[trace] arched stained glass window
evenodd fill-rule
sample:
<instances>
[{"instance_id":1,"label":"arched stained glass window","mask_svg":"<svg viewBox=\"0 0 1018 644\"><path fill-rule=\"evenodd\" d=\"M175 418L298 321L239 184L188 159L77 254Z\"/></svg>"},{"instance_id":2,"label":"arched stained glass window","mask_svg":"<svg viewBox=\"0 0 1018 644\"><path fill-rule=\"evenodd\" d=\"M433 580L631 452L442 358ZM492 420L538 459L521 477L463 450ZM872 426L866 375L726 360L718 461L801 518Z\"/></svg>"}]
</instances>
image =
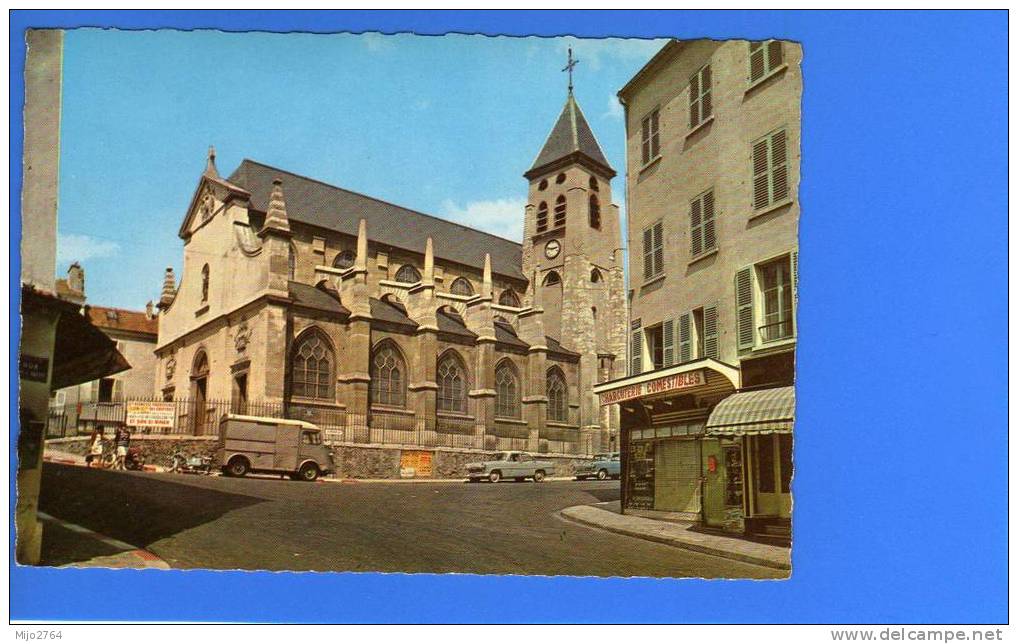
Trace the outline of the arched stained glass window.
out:
<instances>
[{"instance_id":1,"label":"arched stained glass window","mask_svg":"<svg viewBox=\"0 0 1018 644\"><path fill-rule=\"evenodd\" d=\"M461 277L454 280L450 288L450 292L457 295L467 296L471 296L475 293L470 282L464 278Z\"/></svg>"},{"instance_id":2,"label":"arched stained glass window","mask_svg":"<svg viewBox=\"0 0 1018 644\"><path fill-rule=\"evenodd\" d=\"M422 280L421 274L414 266L407 264L409 265L404 265L396 272L395 281L403 283L415 284Z\"/></svg>"},{"instance_id":3,"label":"arched stained glass window","mask_svg":"<svg viewBox=\"0 0 1018 644\"><path fill-rule=\"evenodd\" d=\"M558 368L552 368L547 375L547 396L548 400L547 411L547 416L549 420L560 422L566 422L568 418L567 389L564 376Z\"/></svg>"},{"instance_id":4,"label":"arched stained glass window","mask_svg":"<svg viewBox=\"0 0 1018 644\"><path fill-rule=\"evenodd\" d=\"M354 265L356 258L355 252L350 250L345 250L337 254L333 262L333 268L346 269L351 267Z\"/></svg>"},{"instance_id":5,"label":"arched stained glass window","mask_svg":"<svg viewBox=\"0 0 1018 644\"><path fill-rule=\"evenodd\" d=\"M501 292L498 301L500 305L520 308L520 299L513 289L509 288Z\"/></svg>"},{"instance_id":6,"label":"arched stained glass window","mask_svg":"<svg viewBox=\"0 0 1018 644\"><path fill-rule=\"evenodd\" d=\"M521 416L520 391L519 378L514 364L509 360L504 360L496 367L495 378L496 404L495 417L519 419Z\"/></svg>"},{"instance_id":7,"label":"arched stained glass window","mask_svg":"<svg viewBox=\"0 0 1018 644\"><path fill-rule=\"evenodd\" d=\"M404 407L406 400L406 366L401 354L391 342L386 342L377 347L373 355L371 366L371 400L372 404L400 407Z\"/></svg>"},{"instance_id":8,"label":"arched stained glass window","mask_svg":"<svg viewBox=\"0 0 1018 644\"><path fill-rule=\"evenodd\" d=\"M334 391L334 376L335 358L330 344L319 331L313 330L300 337L294 348L291 377L293 396L331 401L335 399Z\"/></svg>"},{"instance_id":9,"label":"arched stained glass window","mask_svg":"<svg viewBox=\"0 0 1018 644\"><path fill-rule=\"evenodd\" d=\"M438 386L437 403L438 411L461 413L467 413L467 396L468 382L465 368L458 354L450 351L443 355L438 364L436 374Z\"/></svg>"}]
</instances>

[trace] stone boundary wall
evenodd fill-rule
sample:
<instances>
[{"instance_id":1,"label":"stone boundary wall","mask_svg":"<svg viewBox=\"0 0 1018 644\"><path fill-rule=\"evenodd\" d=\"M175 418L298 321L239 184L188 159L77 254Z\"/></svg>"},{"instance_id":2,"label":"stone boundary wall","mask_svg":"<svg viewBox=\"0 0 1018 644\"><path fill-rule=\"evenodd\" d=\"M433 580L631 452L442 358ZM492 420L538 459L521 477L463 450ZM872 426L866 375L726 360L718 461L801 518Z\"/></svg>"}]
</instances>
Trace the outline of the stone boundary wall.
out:
<instances>
[{"instance_id":1,"label":"stone boundary wall","mask_svg":"<svg viewBox=\"0 0 1018 644\"><path fill-rule=\"evenodd\" d=\"M432 478L466 478L466 464L486 459L493 451L462 448L431 447L427 448L412 448L390 445L371 445L344 443L337 443L332 445L338 478L370 478L393 479L401 478L400 467L403 452L429 452L432 456ZM140 449L147 463L169 467L172 456L179 448L186 456L199 455L214 456L218 444L217 437L165 436L140 435L132 437L131 445ZM534 454L535 459L552 461L555 465L554 472L549 472L547 476L572 476L576 465L587 460L580 457L569 455ZM78 437L49 439L46 444L57 450L83 456L88 452L89 437Z\"/></svg>"},{"instance_id":2,"label":"stone boundary wall","mask_svg":"<svg viewBox=\"0 0 1018 644\"><path fill-rule=\"evenodd\" d=\"M135 435L131 439L131 446L139 448L147 463L167 467L171 465L173 455L179 448L186 457L203 455L214 456L218 443L218 438L214 436L207 437ZM46 441L46 445L63 452L85 456L88 452L90 440L88 436L50 439Z\"/></svg>"}]
</instances>

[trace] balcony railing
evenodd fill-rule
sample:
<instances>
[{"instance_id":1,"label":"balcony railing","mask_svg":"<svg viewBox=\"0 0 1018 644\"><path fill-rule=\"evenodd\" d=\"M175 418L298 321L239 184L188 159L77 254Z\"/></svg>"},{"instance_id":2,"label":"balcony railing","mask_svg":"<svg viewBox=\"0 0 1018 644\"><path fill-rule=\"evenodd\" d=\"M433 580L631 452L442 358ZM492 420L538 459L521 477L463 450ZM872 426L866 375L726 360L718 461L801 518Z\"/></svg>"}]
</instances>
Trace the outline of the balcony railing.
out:
<instances>
[{"instance_id":1,"label":"balcony railing","mask_svg":"<svg viewBox=\"0 0 1018 644\"><path fill-rule=\"evenodd\" d=\"M760 336L762 342L771 342L786 339L793 337L794 333L792 320L783 320L776 322L763 325L758 328Z\"/></svg>"}]
</instances>

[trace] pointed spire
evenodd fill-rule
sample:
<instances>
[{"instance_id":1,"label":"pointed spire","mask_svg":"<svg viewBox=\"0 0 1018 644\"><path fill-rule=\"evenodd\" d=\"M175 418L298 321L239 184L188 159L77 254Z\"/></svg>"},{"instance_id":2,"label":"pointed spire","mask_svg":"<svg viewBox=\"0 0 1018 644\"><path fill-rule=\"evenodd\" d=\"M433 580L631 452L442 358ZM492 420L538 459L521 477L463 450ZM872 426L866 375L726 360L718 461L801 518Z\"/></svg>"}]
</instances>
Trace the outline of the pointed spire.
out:
<instances>
[{"instance_id":1,"label":"pointed spire","mask_svg":"<svg viewBox=\"0 0 1018 644\"><path fill-rule=\"evenodd\" d=\"M174 272L172 267L166 267L164 275L164 280L159 302L158 308L163 309L167 308L174 300L176 292L175 277Z\"/></svg>"},{"instance_id":2,"label":"pointed spire","mask_svg":"<svg viewBox=\"0 0 1018 644\"><path fill-rule=\"evenodd\" d=\"M425 284L434 284L434 258L433 241L431 237L429 236L426 241L423 282Z\"/></svg>"},{"instance_id":3,"label":"pointed spire","mask_svg":"<svg viewBox=\"0 0 1018 644\"><path fill-rule=\"evenodd\" d=\"M584 163L610 179L616 174L607 160L575 98L571 92L567 96L566 102L560 115L532 166L524 175L529 181L556 168L563 167L571 161Z\"/></svg>"},{"instance_id":4,"label":"pointed spire","mask_svg":"<svg viewBox=\"0 0 1018 644\"><path fill-rule=\"evenodd\" d=\"M483 271L483 277L482 296L487 297L493 297L493 285L490 253L486 253L485 255Z\"/></svg>"},{"instance_id":5,"label":"pointed spire","mask_svg":"<svg viewBox=\"0 0 1018 644\"><path fill-rule=\"evenodd\" d=\"M208 150L207 163L205 171L205 174L215 178L220 178L215 162L216 154L214 146L210 145Z\"/></svg>"},{"instance_id":6,"label":"pointed spire","mask_svg":"<svg viewBox=\"0 0 1018 644\"><path fill-rule=\"evenodd\" d=\"M367 224L366 219L362 218L359 221L355 263L355 269L360 270L366 269L367 263L368 237L367 239Z\"/></svg>"},{"instance_id":7,"label":"pointed spire","mask_svg":"<svg viewBox=\"0 0 1018 644\"><path fill-rule=\"evenodd\" d=\"M263 231L271 228L280 231L290 232L287 213L284 199L281 179L277 178L273 182L273 188L271 194L264 224Z\"/></svg>"}]
</instances>

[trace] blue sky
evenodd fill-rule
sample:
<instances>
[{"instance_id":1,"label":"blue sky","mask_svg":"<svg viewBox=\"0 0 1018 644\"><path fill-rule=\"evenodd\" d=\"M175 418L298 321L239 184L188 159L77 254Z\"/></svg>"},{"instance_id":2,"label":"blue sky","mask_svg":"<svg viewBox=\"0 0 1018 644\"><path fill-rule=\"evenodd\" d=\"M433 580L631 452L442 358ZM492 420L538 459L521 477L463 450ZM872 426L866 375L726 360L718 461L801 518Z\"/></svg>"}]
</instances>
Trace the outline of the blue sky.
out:
<instances>
[{"instance_id":1,"label":"blue sky","mask_svg":"<svg viewBox=\"0 0 1018 644\"><path fill-rule=\"evenodd\" d=\"M164 267L182 268L182 242L175 236L205 161L207 146L216 145L218 167L225 176L246 157L519 240L527 185L522 176L532 162L565 102L567 79L562 70L570 44L580 62L575 73L575 94L608 158L620 175L614 182L616 200L623 208L624 124L615 93L662 45L664 41L601 39L345 34L326 35L81 29L67 32L65 39L57 271L60 276L72 260L81 261L86 270L86 290L89 303L139 309L158 296Z\"/></svg>"}]
</instances>

